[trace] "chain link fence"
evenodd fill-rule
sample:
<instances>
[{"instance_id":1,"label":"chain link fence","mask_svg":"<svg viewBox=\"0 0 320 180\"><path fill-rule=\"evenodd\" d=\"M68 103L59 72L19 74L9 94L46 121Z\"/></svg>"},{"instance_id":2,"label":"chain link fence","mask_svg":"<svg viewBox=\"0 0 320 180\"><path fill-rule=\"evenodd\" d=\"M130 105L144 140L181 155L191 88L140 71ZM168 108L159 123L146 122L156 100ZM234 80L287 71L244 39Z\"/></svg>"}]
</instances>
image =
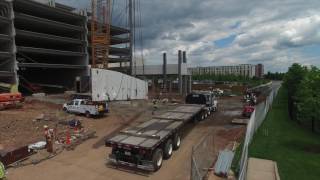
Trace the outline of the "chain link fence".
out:
<instances>
[{"instance_id":1,"label":"chain link fence","mask_svg":"<svg viewBox=\"0 0 320 180\"><path fill-rule=\"evenodd\" d=\"M250 120L248 124L242 151L240 163L240 167L239 176L238 180L244 180L246 179L246 175L248 162L248 154L249 146L255 133L259 127L260 127L264 120L269 110L270 109L274 99L277 95L280 86L278 87L273 89L269 95L270 96L267 96L266 100L255 107L255 110L251 116Z\"/></svg>"},{"instance_id":2,"label":"chain link fence","mask_svg":"<svg viewBox=\"0 0 320 180\"><path fill-rule=\"evenodd\" d=\"M202 180L207 176L208 172L208 171L213 165L214 161L216 157L216 152L214 135L215 134L211 133L207 135L200 141L201 142L192 148L191 163L191 175L190 179L193 180Z\"/></svg>"}]
</instances>

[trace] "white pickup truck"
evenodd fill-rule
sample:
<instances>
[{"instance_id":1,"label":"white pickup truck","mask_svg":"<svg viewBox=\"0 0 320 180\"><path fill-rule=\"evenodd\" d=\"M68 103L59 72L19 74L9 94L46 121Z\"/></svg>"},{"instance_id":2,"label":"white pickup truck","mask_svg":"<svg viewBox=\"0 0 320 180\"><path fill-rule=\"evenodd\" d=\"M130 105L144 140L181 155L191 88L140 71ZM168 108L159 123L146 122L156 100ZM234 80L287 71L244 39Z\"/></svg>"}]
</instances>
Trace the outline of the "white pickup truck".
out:
<instances>
[{"instance_id":1,"label":"white pickup truck","mask_svg":"<svg viewBox=\"0 0 320 180\"><path fill-rule=\"evenodd\" d=\"M107 103L94 102L84 99L75 99L70 102L64 104L63 106L63 110L66 112L76 114L83 114L87 116L85 117L97 116L102 115L105 113L109 112L108 105Z\"/></svg>"}]
</instances>

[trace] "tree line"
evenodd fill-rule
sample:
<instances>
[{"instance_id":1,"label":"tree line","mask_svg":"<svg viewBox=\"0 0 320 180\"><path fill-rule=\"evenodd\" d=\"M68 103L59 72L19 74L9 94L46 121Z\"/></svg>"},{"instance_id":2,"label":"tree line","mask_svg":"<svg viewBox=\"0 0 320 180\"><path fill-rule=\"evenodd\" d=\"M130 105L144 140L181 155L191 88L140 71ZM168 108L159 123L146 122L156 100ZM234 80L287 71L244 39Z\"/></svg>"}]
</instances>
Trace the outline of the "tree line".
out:
<instances>
[{"instance_id":1,"label":"tree line","mask_svg":"<svg viewBox=\"0 0 320 180\"><path fill-rule=\"evenodd\" d=\"M192 78L194 80L203 81L207 80L214 81L220 82L218 81L231 82L236 82L244 84L251 86L257 86L261 84L264 84L269 82L268 80L255 77L251 77L253 78L247 76L235 75L231 74L225 75L204 74L202 75L193 75Z\"/></svg>"},{"instance_id":2,"label":"tree line","mask_svg":"<svg viewBox=\"0 0 320 180\"><path fill-rule=\"evenodd\" d=\"M285 73L281 73L277 72L273 73L269 71L264 77L267 79L272 80L283 80L283 79L285 75Z\"/></svg>"},{"instance_id":3,"label":"tree line","mask_svg":"<svg viewBox=\"0 0 320 180\"><path fill-rule=\"evenodd\" d=\"M319 68L313 66L313 67L308 68L297 63L295 63L290 67L288 71L284 77L284 85L288 90L288 98L289 112L291 119L295 120L299 123L307 126L311 128L313 132L318 131L320 118L320 72Z\"/></svg>"}]
</instances>

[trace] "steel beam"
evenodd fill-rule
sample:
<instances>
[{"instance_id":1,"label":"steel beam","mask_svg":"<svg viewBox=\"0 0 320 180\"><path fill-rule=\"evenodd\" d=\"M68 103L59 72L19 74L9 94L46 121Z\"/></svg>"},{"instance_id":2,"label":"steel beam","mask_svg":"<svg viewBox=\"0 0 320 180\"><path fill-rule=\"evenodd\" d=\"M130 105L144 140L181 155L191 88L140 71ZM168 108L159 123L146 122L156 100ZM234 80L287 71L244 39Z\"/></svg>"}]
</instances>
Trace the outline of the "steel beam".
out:
<instances>
[{"instance_id":1,"label":"steel beam","mask_svg":"<svg viewBox=\"0 0 320 180\"><path fill-rule=\"evenodd\" d=\"M130 39L128 38L112 37L111 38L111 45L115 45L120 44L129 43L130 41Z\"/></svg>"},{"instance_id":2,"label":"steel beam","mask_svg":"<svg viewBox=\"0 0 320 180\"><path fill-rule=\"evenodd\" d=\"M15 73L14 72L4 71L0 71L0 77L11 77L15 76Z\"/></svg>"},{"instance_id":3,"label":"steel beam","mask_svg":"<svg viewBox=\"0 0 320 180\"><path fill-rule=\"evenodd\" d=\"M110 55L117 55L121 56L122 55L129 56L130 54L130 49L126 48L122 48L110 47Z\"/></svg>"},{"instance_id":4,"label":"steel beam","mask_svg":"<svg viewBox=\"0 0 320 180\"><path fill-rule=\"evenodd\" d=\"M38 48L28 47L23 47L19 46L17 47L18 51L19 52L35 54L45 54L49 55L64 56L76 56L80 57L85 56L87 55L84 53L69 51L65 51L49 49Z\"/></svg>"},{"instance_id":5,"label":"steel beam","mask_svg":"<svg viewBox=\"0 0 320 180\"><path fill-rule=\"evenodd\" d=\"M0 35L0 41L12 41L12 39L9 35L1 34Z\"/></svg>"},{"instance_id":6,"label":"steel beam","mask_svg":"<svg viewBox=\"0 0 320 180\"><path fill-rule=\"evenodd\" d=\"M11 20L8 18L1 16L0 17L0 25L5 25L6 24L7 25L11 23Z\"/></svg>"},{"instance_id":7,"label":"steel beam","mask_svg":"<svg viewBox=\"0 0 320 180\"><path fill-rule=\"evenodd\" d=\"M62 30L68 30L73 31L80 32L85 30L84 27L72 25L70 24L60 22L47 19L33 16L21 13L19 13L15 12L15 24L18 23L25 23L25 24L30 26L34 25L37 26L41 25L41 27L54 28Z\"/></svg>"},{"instance_id":8,"label":"steel beam","mask_svg":"<svg viewBox=\"0 0 320 180\"><path fill-rule=\"evenodd\" d=\"M130 30L124 28L113 26L111 24L110 28L112 37L113 36L119 35L126 34L130 33Z\"/></svg>"},{"instance_id":9,"label":"steel beam","mask_svg":"<svg viewBox=\"0 0 320 180\"><path fill-rule=\"evenodd\" d=\"M109 58L109 63L120 63L129 62L130 60L130 58L129 57L125 58L120 58L122 57L118 58Z\"/></svg>"},{"instance_id":10,"label":"steel beam","mask_svg":"<svg viewBox=\"0 0 320 180\"><path fill-rule=\"evenodd\" d=\"M60 69L86 69L87 67L88 66L82 65L77 65L61 64L54 64L38 63L18 63L18 66L21 68L43 68Z\"/></svg>"},{"instance_id":11,"label":"steel beam","mask_svg":"<svg viewBox=\"0 0 320 180\"><path fill-rule=\"evenodd\" d=\"M12 57L12 54L8 52L1 52L0 50L0 58L7 58Z\"/></svg>"},{"instance_id":12,"label":"steel beam","mask_svg":"<svg viewBox=\"0 0 320 180\"><path fill-rule=\"evenodd\" d=\"M130 30L124 28L111 25L110 28L110 35L112 36L116 36L125 34L129 34L130 32ZM91 19L90 21L89 19L88 24L87 26L90 27L91 25ZM91 34L90 30L89 32L89 36ZM88 29L90 29L89 27Z\"/></svg>"},{"instance_id":13,"label":"steel beam","mask_svg":"<svg viewBox=\"0 0 320 180\"><path fill-rule=\"evenodd\" d=\"M65 37L60 36L52 35L41 33L34 32L22 30L16 30L17 35L16 39L17 38L21 37L30 39L30 38L36 42L36 40L46 40L56 44L55 42L70 44L75 44L80 45L85 44L85 41L77 39Z\"/></svg>"},{"instance_id":14,"label":"steel beam","mask_svg":"<svg viewBox=\"0 0 320 180\"><path fill-rule=\"evenodd\" d=\"M41 14L47 16L47 17L60 18L59 21L68 20L66 21L83 20L85 17L79 14L74 13L68 10L67 10L60 8L55 8L45 4L40 3L30 0L14 0L14 8L20 10L18 9L23 9L24 11L28 11L28 10L32 13L36 13L40 15Z\"/></svg>"}]
</instances>

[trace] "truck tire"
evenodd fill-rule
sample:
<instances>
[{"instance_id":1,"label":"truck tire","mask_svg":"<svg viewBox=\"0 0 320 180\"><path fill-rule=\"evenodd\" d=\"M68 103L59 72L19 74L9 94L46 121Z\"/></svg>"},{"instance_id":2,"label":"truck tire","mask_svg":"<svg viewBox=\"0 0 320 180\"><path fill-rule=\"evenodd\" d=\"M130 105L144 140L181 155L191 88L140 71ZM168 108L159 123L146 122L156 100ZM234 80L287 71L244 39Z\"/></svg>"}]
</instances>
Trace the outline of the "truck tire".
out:
<instances>
[{"instance_id":1,"label":"truck tire","mask_svg":"<svg viewBox=\"0 0 320 180\"><path fill-rule=\"evenodd\" d=\"M178 133L174 135L173 142L173 150L178 150L181 144L181 138L179 134Z\"/></svg>"},{"instance_id":2,"label":"truck tire","mask_svg":"<svg viewBox=\"0 0 320 180\"><path fill-rule=\"evenodd\" d=\"M200 121L198 120L202 118L201 117L200 115L196 115L198 116L193 117L192 121L195 125L196 124Z\"/></svg>"},{"instance_id":3,"label":"truck tire","mask_svg":"<svg viewBox=\"0 0 320 180\"><path fill-rule=\"evenodd\" d=\"M168 139L164 147L164 157L165 159L169 159L172 155L173 151L173 144L171 139Z\"/></svg>"},{"instance_id":4,"label":"truck tire","mask_svg":"<svg viewBox=\"0 0 320 180\"><path fill-rule=\"evenodd\" d=\"M85 114L86 117L89 118L91 117L91 115L89 111L86 111Z\"/></svg>"},{"instance_id":5,"label":"truck tire","mask_svg":"<svg viewBox=\"0 0 320 180\"><path fill-rule=\"evenodd\" d=\"M205 119L205 113L201 113L201 121Z\"/></svg>"},{"instance_id":6,"label":"truck tire","mask_svg":"<svg viewBox=\"0 0 320 180\"><path fill-rule=\"evenodd\" d=\"M152 159L154 170L155 171L159 170L161 168L163 160L163 152L162 150L158 148L158 150L157 148L153 154Z\"/></svg>"}]
</instances>

